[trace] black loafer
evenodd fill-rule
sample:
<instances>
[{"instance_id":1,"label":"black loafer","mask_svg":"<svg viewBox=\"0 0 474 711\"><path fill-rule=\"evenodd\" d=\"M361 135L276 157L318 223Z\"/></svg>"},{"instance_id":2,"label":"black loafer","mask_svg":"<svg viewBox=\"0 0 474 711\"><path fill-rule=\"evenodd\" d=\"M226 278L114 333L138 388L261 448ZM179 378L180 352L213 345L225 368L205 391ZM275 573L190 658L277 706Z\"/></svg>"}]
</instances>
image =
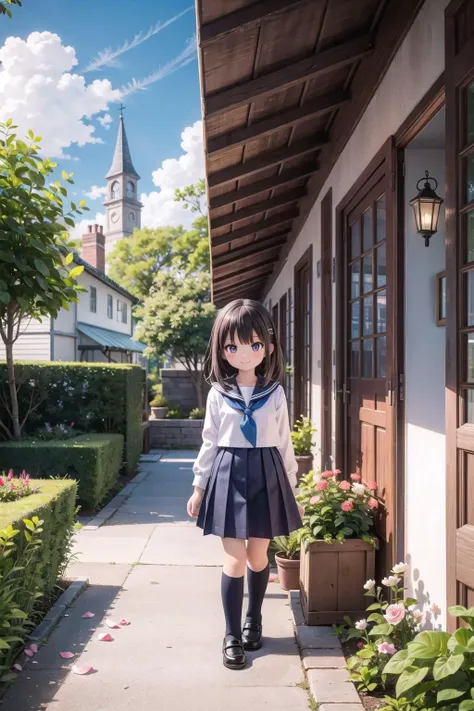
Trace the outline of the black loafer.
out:
<instances>
[{"instance_id":1,"label":"black loafer","mask_svg":"<svg viewBox=\"0 0 474 711\"><path fill-rule=\"evenodd\" d=\"M223 646L223 663L226 668L233 669L241 669L245 668L247 664L247 660L242 641L228 634L224 639Z\"/></svg>"},{"instance_id":2,"label":"black loafer","mask_svg":"<svg viewBox=\"0 0 474 711\"><path fill-rule=\"evenodd\" d=\"M262 625L254 622L249 621L244 623L242 635L242 640L243 646L245 650L254 651L259 650L262 646Z\"/></svg>"}]
</instances>

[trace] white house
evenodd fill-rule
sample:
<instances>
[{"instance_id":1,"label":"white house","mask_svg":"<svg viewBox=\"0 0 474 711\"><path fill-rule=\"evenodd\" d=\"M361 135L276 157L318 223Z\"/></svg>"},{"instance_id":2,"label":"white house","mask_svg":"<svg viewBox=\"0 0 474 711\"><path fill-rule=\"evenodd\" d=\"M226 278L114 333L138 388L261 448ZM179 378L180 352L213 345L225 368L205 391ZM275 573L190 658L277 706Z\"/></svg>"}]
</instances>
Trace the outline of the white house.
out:
<instances>
[{"instance_id":1,"label":"white house","mask_svg":"<svg viewBox=\"0 0 474 711\"><path fill-rule=\"evenodd\" d=\"M347 0L221 3L217 0L197 0L198 29L212 251L213 300L218 307L237 297L254 297L266 303L273 313L288 361L294 369L290 390L292 418L309 415L317 425L316 467L338 466L346 475L359 471L365 480L376 480L387 508L377 527L380 540L379 575L403 557L410 563L409 590L426 610L433 602L443 609L437 623L453 626L445 611L450 604L474 605L474 0ZM427 180L429 185L443 201L438 220L425 217L417 225L411 203Z\"/></svg>"},{"instance_id":2,"label":"white house","mask_svg":"<svg viewBox=\"0 0 474 711\"><path fill-rule=\"evenodd\" d=\"M70 310L61 309L57 319L46 319L42 322L33 321L27 324L14 346L14 355L17 360L105 362L120 363L143 363L144 345L133 338L134 330L132 311L138 300L105 274L105 239L101 225L89 225L89 231L83 237L83 258L75 254L74 263L84 267L83 273L78 277L78 283L86 290L80 293L79 303L70 304Z\"/></svg>"}]
</instances>

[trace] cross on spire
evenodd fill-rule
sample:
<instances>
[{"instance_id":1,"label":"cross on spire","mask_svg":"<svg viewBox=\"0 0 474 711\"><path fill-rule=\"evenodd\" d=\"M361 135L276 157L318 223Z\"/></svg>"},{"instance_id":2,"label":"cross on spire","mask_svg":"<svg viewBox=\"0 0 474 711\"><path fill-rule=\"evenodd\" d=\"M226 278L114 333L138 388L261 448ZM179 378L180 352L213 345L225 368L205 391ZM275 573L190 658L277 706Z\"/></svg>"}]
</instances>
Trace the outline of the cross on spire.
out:
<instances>
[{"instance_id":1,"label":"cross on spire","mask_svg":"<svg viewBox=\"0 0 474 711\"><path fill-rule=\"evenodd\" d=\"M121 118L122 116L123 118L123 110L126 108L122 103L119 108Z\"/></svg>"}]
</instances>

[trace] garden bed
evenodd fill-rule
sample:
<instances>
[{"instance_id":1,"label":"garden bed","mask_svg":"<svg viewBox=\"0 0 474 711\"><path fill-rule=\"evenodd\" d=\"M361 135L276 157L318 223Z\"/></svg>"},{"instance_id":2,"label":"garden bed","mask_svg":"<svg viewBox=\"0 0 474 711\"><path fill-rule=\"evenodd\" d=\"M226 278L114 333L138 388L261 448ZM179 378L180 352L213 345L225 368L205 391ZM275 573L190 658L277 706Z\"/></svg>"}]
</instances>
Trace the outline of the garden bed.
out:
<instances>
[{"instance_id":1,"label":"garden bed","mask_svg":"<svg viewBox=\"0 0 474 711\"><path fill-rule=\"evenodd\" d=\"M367 694L358 692L362 703L366 711L376 711L384 705L384 695L390 695L395 696L395 691L391 688L382 693ZM357 649L357 645L355 640L351 640L346 642L341 642L342 650L345 657L346 661L356 653Z\"/></svg>"}]
</instances>

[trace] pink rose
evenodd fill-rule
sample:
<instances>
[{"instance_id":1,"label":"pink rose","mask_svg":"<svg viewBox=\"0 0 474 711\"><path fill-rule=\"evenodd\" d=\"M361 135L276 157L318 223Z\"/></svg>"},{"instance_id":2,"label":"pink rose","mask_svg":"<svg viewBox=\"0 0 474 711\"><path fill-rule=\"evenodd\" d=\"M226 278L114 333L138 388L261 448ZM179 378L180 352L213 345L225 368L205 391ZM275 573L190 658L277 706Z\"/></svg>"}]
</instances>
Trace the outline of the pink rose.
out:
<instances>
[{"instance_id":1,"label":"pink rose","mask_svg":"<svg viewBox=\"0 0 474 711\"><path fill-rule=\"evenodd\" d=\"M354 509L353 502L349 500L341 503L341 509L345 512L350 512Z\"/></svg>"},{"instance_id":2,"label":"pink rose","mask_svg":"<svg viewBox=\"0 0 474 711\"><path fill-rule=\"evenodd\" d=\"M360 641L359 641L357 645L358 648L361 649L364 647L364 642Z\"/></svg>"},{"instance_id":3,"label":"pink rose","mask_svg":"<svg viewBox=\"0 0 474 711\"><path fill-rule=\"evenodd\" d=\"M332 471L328 470L322 472L321 477L326 480L332 478L334 475Z\"/></svg>"},{"instance_id":4,"label":"pink rose","mask_svg":"<svg viewBox=\"0 0 474 711\"><path fill-rule=\"evenodd\" d=\"M334 469L336 470L333 470L334 475L337 476L341 474L342 472L342 471L338 469Z\"/></svg>"},{"instance_id":5,"label":"pink rose","mask_svg":"<svg viewBox=\"0 0 474 711\"><path fill-rule=\"evenodd\" d=\"M372 491L376 491L378 487L377 483L374 481L367 483L368 490L369 489Z\"/></svg>"},{"instance_id":6,"label":"pink rose","mask_svg":"<svg viewBox=\"0 0 474 711\"><path fill-rule=\"evenodd\" d=\"M353 474L351 474L350 477L353 482L360 482L361 478L361 477L359 474L355 473Z\"/></svg>"},{"instance_id":7,"label":"pink rose","mask_svg":"<svg viewBox=\"0 0 474 711\"><path fill-rule=\"evenodd\" d=\"M405 606L401 603L389 605L384 615L385 619L389 624L396 625L400 623L404 619L405 615Z\"/></svg>"},{"instance_id":8,"label":"pink rose","mask_svg":"<svg viewBox=\"0 0 474 711\"><path fill-rule=\"evenodd\" d=\"M347 491L351 489L351 485L350 482L344 480L339 483L339 488L343 491Z\"/></svg>"},{"instance_id":9,"label":"pink rose","mask_svg":"<svg viewBox=\"0 0 474 711\"><path fill-rule=\"evenodd\" d=\"M373 509L374 509L378 508L379 504L376 498L370 498L368 501L368 506Z\"/></svg>"},{"instance_id":10,"label":"pink rose","mask_svg":"<svg viewBox=\"0 0 474 711\"><path fill-rule=\"evenodd\" d=\"M310 500L310 504L314 504L312 505L319 503L319 502L321 499L321 497L319 496L312 496Z\"/></svg>"},{"instance_id":11,"label":"pink rose","mask_svg":"<svg viewBox=\"0 0 474 711\"><path fill-rule=\"evenodd\" d=\"M324 491L328 488L328 484L327 481L321 481L317 484L316 489L319 491Z\"/></svg>"},{"instance_id":12,"label":"pink rose","mask_svg":"<svg viewBox=\"0 0 474 711\"><path fill-rule=\"evenodd\" d=\"M383 643L377 645L378 651L381 654L393 655L396 651L396 649L395 645L387 642L383 642Z\"/></svg>"}]
</instances>

